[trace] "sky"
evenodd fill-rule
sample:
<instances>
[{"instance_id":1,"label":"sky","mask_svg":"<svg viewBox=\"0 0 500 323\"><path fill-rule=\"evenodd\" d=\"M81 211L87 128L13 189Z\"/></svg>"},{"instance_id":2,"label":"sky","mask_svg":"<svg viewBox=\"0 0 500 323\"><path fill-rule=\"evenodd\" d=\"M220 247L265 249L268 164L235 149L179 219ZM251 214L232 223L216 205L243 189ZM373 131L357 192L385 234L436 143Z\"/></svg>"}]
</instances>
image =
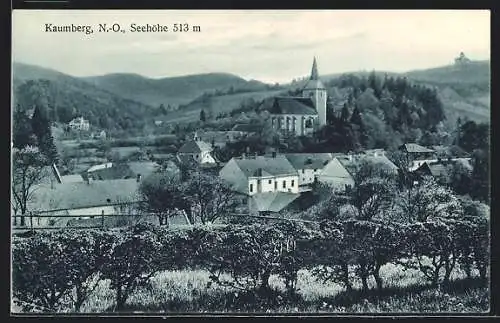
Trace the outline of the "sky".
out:
<instances>
[{"instance_id":1,"label":"sky","mask_svg":"<svg viewBox=\"0 0 500 323\"><path fill-rule=\"evenodd\" d=\"M90 76L111 73L134 73L154 78L216 72L231 73L247 79L255 79L266 82L286 82L309 74L314 55L317 60L320 75L366 70L401 72L451 64L462 50L472 60L490 60L490 12L486 10L251 10L22 10L14 10L12 18L12 56L14 61L50 68L75 76ZM92 25L94 34L47 32L45 24L62 25ZM139 33L129 31L132 23L139 25L161 25L171 28L167 33ZM201 32L171 32L175 23L186 23L192 26L200 26ZM109 27L116 22L127 32L98 33L98 24L105 24Z\"/></svg>"}]
</instances>

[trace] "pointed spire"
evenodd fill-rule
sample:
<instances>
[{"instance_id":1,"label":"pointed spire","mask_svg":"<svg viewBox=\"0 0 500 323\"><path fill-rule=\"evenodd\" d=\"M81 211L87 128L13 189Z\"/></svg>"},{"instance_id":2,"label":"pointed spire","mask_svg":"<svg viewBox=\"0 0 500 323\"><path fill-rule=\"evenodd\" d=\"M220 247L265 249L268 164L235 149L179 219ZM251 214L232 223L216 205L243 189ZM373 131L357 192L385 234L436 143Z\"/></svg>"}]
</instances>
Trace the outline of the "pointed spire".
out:
<instances>
[{"instance_id":1,"label":"pointed spire","mask_svg":"<svg viewBox=\"0 0 500 323\"><path fill-rule=\"evenodd\" d=\"M316 57L314 57L313 64L311 72L310 80L318 80L318 71L317 66Z\"/></svg>"}]
</instances>

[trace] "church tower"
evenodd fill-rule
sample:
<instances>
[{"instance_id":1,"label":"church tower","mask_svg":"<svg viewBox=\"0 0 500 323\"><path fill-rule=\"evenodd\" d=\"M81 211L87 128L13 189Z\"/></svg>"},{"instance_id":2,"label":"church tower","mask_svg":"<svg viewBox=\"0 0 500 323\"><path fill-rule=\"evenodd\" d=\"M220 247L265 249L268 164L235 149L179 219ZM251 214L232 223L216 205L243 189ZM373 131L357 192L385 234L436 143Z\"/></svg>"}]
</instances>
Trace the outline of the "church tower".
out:
<instances>
[{"instance_id":1,"label":"church tower","mask_svg":"<svg viewBox=\"0 0 500 323\"><path fill-rule=\"evenodd\" d=\"M318 118L319 126L323 126L327 124L326 115L327 92L325 87L319 79L316 58L314 57L310 78L304 88L302 93L304 97L312 98L311 99L318 114Z\"/></svg>"}]
</instances>

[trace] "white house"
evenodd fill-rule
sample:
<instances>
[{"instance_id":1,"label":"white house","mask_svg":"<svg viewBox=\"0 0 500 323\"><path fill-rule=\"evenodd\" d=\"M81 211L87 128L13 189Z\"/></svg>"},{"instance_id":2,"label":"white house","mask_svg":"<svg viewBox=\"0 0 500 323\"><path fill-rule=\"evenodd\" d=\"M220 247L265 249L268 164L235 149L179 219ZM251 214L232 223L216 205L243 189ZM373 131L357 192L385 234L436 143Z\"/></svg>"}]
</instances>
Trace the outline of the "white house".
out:
<instances>
[{"instance_id":1,"label":"white house","mask_svg":"<svg viewBox=\"0 0 500 323\"><path fill-rule=\"evenodd\" d=\"M71 128L75 130L81 130L88 131L90 127L89 121L83 118L83 117L79 117L70 121L69 126Z\"/></svg>"},{"instance_id":2,"label":"white house","mask_svg":"<svg viewBox=\"0 0 500 323\"><path fill-rule=\"evenodd\" d=\"M212 155L213 147L212 149L211 145L201 140L195 132L193 140L189 140L182 146L180 148L177 154L177 157L180 162L185 163L192 161L194 161L199 164L214 164L217 162Z\"/></svg>"},{"instance_id":3,"label":"white house","mask_svg":"<svg viewBox=\"0 0 500 323\"><path fill-rule=\"evenodd\" d=\"M64 182L54 185L40 184L34 192L33 198L30 202L29 209L42 215L36 218L35 225L45 226L52 224L48 221L53 221L52 225L63 226L69 224L70 220L87 219L104 215L120 214L134 211L140 200L140 196L138 193L138 188L140 183L136 178L130 179L107 180L99 181ZM74 215L80 217L70 218L57 218L58 215ZM44 216L54 216L53 218L41 217Z\"/></svg>"},{"instance_id":4,"label":"white house","mask_svg":"<svg viewBox=\"0 0 500 323\"><path fill-rule=\"evenodd\" d=\"M298 182L299 180L297 172L285 156L273 154L272 156L241 157L239 158L233 157L219 172L220 177L230 185L235 191L248 196L248 205L251 212L278 212L288 205L300 195Z\"/></svg>"},{"instance_id":5,"label":"white house","mask_svg":"<svg viewBox=\"0 0 500 323\"><path fill-rule=\"evenodd\" d=\"M299 186L308 185L314 183L325 166L333 159L333 155L330 153L289 153L284 155L289 161L298 173L299 179Z\"/></svg>"},{"instance_id":6,"label":"white house","mask_svg":"<svg viewBox=\"0 0 500 323\"><path fill-rule=\"evenodd\" d=\"M299 181L298 174L285 156L281 155L275 155L271 156L241 157L233 157L219 172L220 177L230 184L235 191L249 195L268 192L284 192L299 193L298 183Z\"/></svg>"}]
</instances>

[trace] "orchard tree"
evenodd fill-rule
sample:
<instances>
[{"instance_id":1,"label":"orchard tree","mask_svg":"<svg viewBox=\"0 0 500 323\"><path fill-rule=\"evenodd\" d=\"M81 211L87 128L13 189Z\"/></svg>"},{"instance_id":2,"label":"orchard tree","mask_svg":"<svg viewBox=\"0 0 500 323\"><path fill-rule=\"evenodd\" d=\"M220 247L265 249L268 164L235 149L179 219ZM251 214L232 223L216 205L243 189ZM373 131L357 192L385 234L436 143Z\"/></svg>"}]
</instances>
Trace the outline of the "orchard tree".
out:
<instances>
[{"instance_id":1,"label":"orchard tree","mask_svg":"<svg viewBox=\"0 0 500 323\"><path fill-rule=\"evenodd\" d=\"M200 219L202 224L212 223L217 219L225 215L225 213L231 211L236 205L236 195L223 180L219 177L200 172L194 172L190 177L186 185L185 193L189 198L192 209L197 211L193 214Z\"/></svg>"},{"instance_id":2,"label":"orchard tree","mask_svg":"<svg viewBox=\"0 0 500 323\"><path fill-rule=\"evenodd\" d=\"M158 174L148 177L143 180L139 188L140 193L144 201L142 204L143 211L153 213L157 215L160 225L169 225L169 218L174 215L175 209L185 204L186 204L185 187L178 174L168 173Z\"/></svg>"},{"instance_id":3,"label":"orchard tree","mask_svg":"<svg viewBox=\"0 0 500 323\"><path fill-rule=\"evenodd\" d=\"M49 174L46 168L46 158L40 152L38 148L31 146L27 146L21 150L14 148L13 151L13 161L12 182L13 208L15 215L21 215L21 225L25 226L25 217L29 211L28 207L33 198L36 187L41 181L49 175ZM17 222L15 219L15 225Z\"/></svg>"},{"instance_id":4,"label":"orchard tree","mask_svg":"<svg viewBox=\"0 0 500 323\"><path fill-rule=\"evenodd\" d=\"M431 219L444 218L459 218L463 216L463 208L459 200L450 189L439 185L432 177L426 176L410 193L404 192L401 195L399 201L401 204L403 212L406 214L410 222L424 222Z\"/></svg>"}]
</instances>

